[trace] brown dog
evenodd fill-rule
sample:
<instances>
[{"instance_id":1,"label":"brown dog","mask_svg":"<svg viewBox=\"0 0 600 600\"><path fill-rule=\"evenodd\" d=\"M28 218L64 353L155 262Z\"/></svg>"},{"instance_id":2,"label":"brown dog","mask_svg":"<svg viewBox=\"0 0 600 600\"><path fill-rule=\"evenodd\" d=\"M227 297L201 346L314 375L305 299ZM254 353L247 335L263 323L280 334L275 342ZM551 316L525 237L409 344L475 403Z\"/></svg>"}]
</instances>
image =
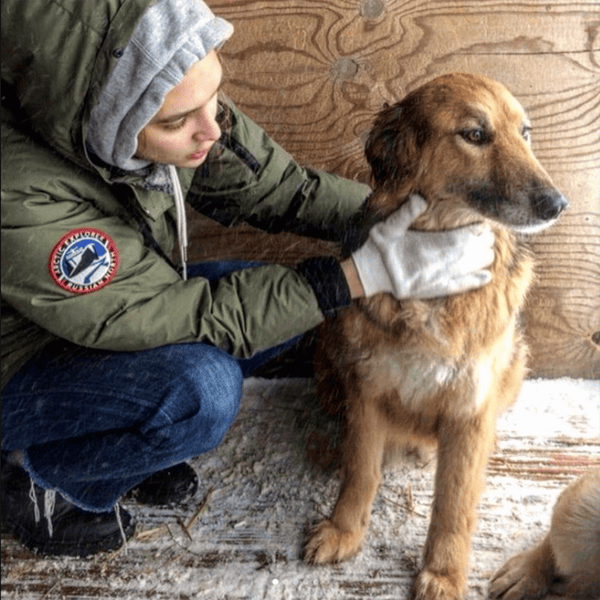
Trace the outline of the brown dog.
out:
<instances>
[{"instance_id":1,"label":"brown dog","mask_svg":"<svg viewBox=\"0 0 600 600\"><path fill-rule=\"evenodd\" d=\"M568 486L559 497L553 512L550 531L539 545L508 560L494 576L490 586L490 598L497 600L519 600L543 598L551 590L571 598L581 598L587 600L600 600L600 470L591 470Z\"/></svg>"},{"instance_id":2,"label":"brown dog","mask_svg":"<svg viewBox=\"0 0 600 600\"><path fill-rule=\"evenodd\" d=\"M339 497L330 518L319 523L311 533L305 549L305 559L312 563L329 563L344 560L358 552L369 521L372 503L381 479L381 463L387 448L418 442L438 442L438 457L434 499L422 570L415 583L416 598L432 600L460 598L465 587L470 535L487 459L493 444L496 414L515 399L525 373L526 348L518 326L518 316L532 277L532 257L515 232L527 233L543 229L553 223L568 204L534 156L529 145L530 126L521 106L501 84L480 76L456 73L436 78L379 114L368 138L365 154L371 166L374 186L368 209L382 219L399 207L413 191L419 193L430 202L427 210L412 226L417 229L442 230L487 220L496 236L492 283L468 293L430 300L398 301L386 293L360 300L333 321L325 324L316 360L318 391L325 406L342 407L346 414L343 453L343 480Z\"/></svg>"}]
</instances>

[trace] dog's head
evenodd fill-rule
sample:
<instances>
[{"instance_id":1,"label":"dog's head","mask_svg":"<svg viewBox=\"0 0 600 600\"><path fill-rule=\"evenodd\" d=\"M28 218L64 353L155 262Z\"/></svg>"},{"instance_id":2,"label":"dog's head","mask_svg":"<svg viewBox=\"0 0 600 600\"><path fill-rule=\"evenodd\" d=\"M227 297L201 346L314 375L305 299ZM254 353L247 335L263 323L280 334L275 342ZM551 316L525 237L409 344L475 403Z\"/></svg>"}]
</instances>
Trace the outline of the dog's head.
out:
<instances>
[{"instance_id":1,"label":"dog's head","mask_svg":"<svg viewBox=\"0 0 600 600\"><path fill-rule=\"evenodd\" d=\"M400 102L381 110L370 133L366 146L366 156L371 168L375 190L383 191L388 204L391 197L401 202L412 192L419 192L429 201L457 201L484 216L520 232L529 233L549 227L568 205L567 200L554 185L546 172L534 156L530 146L531 127L522 107L503 85L488 78L471 74L453 73L436 78L412 92ZM382 211L395 208L391 206L374 207Z\"/></svg>"}]
</instances>

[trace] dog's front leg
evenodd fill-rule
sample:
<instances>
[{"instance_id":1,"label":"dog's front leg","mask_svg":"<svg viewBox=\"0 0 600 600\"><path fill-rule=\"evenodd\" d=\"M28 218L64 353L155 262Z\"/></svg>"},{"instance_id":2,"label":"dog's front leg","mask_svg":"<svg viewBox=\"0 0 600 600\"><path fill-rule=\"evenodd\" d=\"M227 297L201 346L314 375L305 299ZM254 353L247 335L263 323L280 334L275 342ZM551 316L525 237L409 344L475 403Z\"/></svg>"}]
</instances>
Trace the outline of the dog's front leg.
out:
<instances>
[{"instance_id":1,"label":"dog's front leg","mask_svg":"<svg viewBox=\"0 0 600 600\"><path fill-rule=\"evenodd\" d=\"M305 548L304 558L308 563L321 564L336 562L347 559L358 552L370 518L372 503L381 480L381 468L385 439L385 428L380 424L375 403L365 403L359 398L349 399L347 414L347 428L343 448L343 481L336 505L329 519L320 522L311 532Z\"/></svg>"},{"instance_id":2,"label":"dog's front leg","mask_svg":"<svg viewBox=\"0 0 600 600\"><path fill-rule=\"evenodd\" d=\"M491 409L465 421L447 421L441 424L439 435L438 458L432 514L424 554L424 565L415 582L415 599L420 600L456 600L462 597L465 588L471 532L476 522L476 506L482 485L487 458L493 444L494 430L494 419Z\"/></svg>"}]
</instances>

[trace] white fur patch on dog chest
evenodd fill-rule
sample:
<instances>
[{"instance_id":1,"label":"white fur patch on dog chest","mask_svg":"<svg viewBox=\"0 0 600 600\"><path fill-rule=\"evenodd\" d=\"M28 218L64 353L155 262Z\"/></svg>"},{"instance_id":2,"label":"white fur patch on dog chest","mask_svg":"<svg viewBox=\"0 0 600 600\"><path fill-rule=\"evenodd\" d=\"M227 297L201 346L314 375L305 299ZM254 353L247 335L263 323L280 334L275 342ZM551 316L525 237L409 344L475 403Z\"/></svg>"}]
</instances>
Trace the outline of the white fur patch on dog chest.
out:
<instances>
[{"instance_id":1,"label":"white fur patch on dog chest","mask_svg":"<svg viewBox=\"0 0 600 600\"><path fill-rule=\"evenodd\" d=\"M460 375L459 371L454 363L449 361L442 363L438 360L432 360L425 356L400 351L398 352L377 353L362 365L361 371L369 385L381 393L396 391L400 396L402 404L407 410L417 412L423 408L423 403L442 388L452 385Z\"/></svg>"},{"instance_id":2,"label":"white fur patch on dog chest","mask_svg":"<svg viewBox=\"0 0 600 600\"><path fill-rule=\"evenodd\" d=\"M513 316L502 334L482 352L476 357L463 355L455 358L444 358L434 353L428 355L413 348L393 348L385 347L374 353L359 366L359 376L371 393L384 394L394 391L399 395L402 406L407 410L417 413L428 408L428 403L444 392L454 395L452 412L456 417L460 416L466 418L477 413L486 402L495 383L494 373L500 374L508 367L514 355L516 318Z\"/></svg>"},{"instance_id":3,"label":"white fur patch on dog chest","mask_svg":"<svg viewBox=\"0 0 600 600\"><path fill-rule=\"evenodd\" d=\"M377 393L383 394L394 391L399 395L402 406L407 410L417 413L426 409L428 403L444 391L457 396L454 411L455 415L461 414L465 417L476 413L486 400L492 383L491 360L476 361L466 364L453 360L440 361L439 357L431 358L421 354L413 354L405 351L391 352L372 355L362 366L361 372L369 386Z\"/></svg>"}]
</instances>

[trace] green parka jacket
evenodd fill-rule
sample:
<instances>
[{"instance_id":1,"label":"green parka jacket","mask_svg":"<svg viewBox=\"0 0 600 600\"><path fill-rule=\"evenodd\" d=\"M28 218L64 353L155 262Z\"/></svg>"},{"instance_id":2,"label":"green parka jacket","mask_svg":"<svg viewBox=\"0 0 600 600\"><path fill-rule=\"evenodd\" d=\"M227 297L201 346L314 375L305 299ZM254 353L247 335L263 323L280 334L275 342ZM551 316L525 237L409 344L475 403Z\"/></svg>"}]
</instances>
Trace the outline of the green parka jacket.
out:
<instances>
[{"instance_id":1,"label":"green parka jacket","mask_svg":"<svg viewBox=\"0 0 600 600\"><path fill-rule=\"evenodd\" d=\"M2 380L3 386L23 363L48 342L61 338L83 346L119 351L133 351L174 343L206 340L242 358L315 327L327 312L349 302L339 266L333 259L314 259L295 269L274 265L240 271L214 284L199 278L184 281L168 258L176 238L174 198L168 193L144 189L138 176L92 163L83 144L91 109L149 0L2 0ZM273 232L288 230L317 237L341 240L369 192L369 187L334 176L304 169L232 104L230 131L199 170L177 169L186 201L200 211L229 226L244 221ZM69 239L81 231L92 229L106 245L112 258L111 270L98 286L84 291L62 285L53 269Z\"/></svg>"}]
</instances>

